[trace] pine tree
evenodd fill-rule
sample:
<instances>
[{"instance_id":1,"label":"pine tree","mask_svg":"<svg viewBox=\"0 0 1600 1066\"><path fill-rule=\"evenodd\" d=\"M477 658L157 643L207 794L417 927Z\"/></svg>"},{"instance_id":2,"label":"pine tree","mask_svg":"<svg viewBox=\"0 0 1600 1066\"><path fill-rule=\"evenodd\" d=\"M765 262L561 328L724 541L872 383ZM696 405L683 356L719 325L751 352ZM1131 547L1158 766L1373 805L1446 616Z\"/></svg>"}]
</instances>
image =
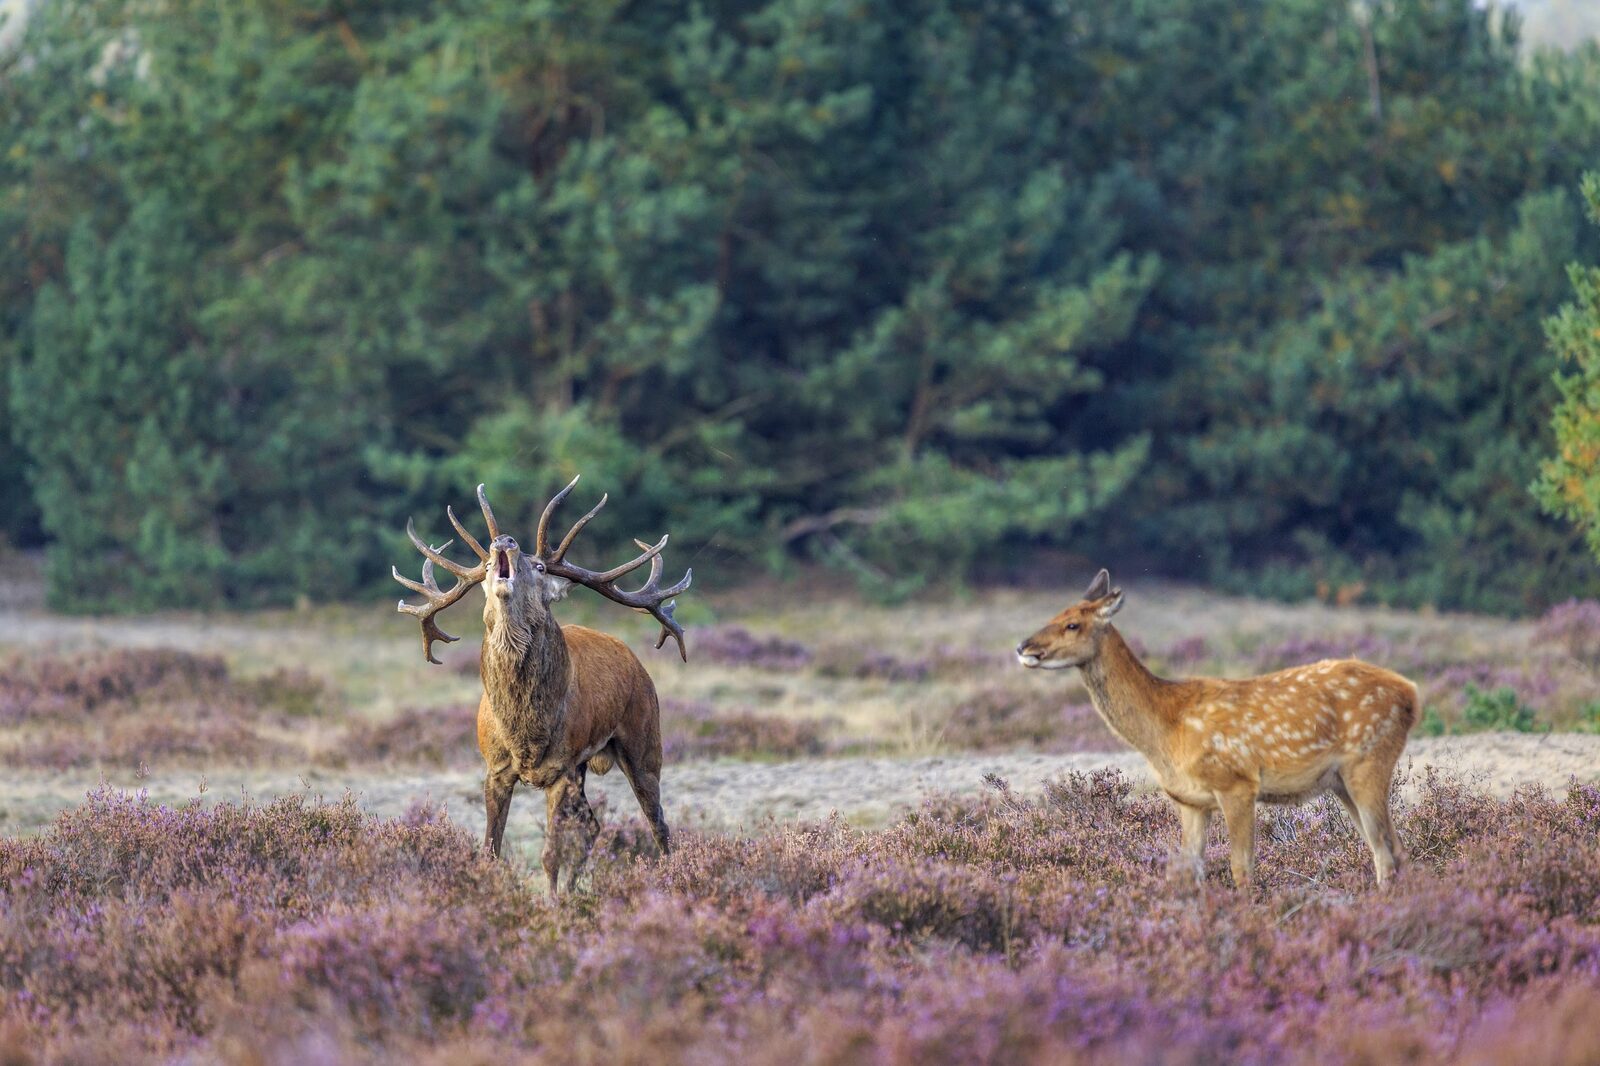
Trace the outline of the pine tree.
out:
<instances>
[{"instance_id":1,"label":"pine tree","mask_svg":"<svg viewBox=\"0 0 1600 1066\"><path fill-rule=\"evenodd\" d=\"M1573 264L1567 269L1575 297L1545 323L1550 346L1560 360L1562 370L1555 376L1561 397L1552 417L1557 453L1544 461L1534 491L1549 513L1566 518L1583 530L1594 553L1600 557L1600 266ZM1590 173L1582 184L1590 221L1600 225L1600 173Z\"/></svg>"}]
</instances>

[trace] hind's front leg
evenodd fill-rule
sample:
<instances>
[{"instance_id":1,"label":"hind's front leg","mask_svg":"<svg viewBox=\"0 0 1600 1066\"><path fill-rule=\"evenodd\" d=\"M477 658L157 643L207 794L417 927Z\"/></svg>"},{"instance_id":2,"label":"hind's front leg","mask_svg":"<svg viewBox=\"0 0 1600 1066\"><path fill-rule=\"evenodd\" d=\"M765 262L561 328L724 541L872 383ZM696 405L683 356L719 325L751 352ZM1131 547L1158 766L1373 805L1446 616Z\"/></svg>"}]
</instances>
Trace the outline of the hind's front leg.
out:
<instances>
[{"instance_id":1,"label":"hind's front leg","mask_svg":"<svg viewBox=\"0 0 1600 1066\"><path fill-rule=\"evenodd\" d=\"M1230 843L1230 864L1235 885L1242 889L1248 888L1253 877L1255 864L1254 845L1256 790L1246 783L1241 783L1226 791L1219 791L1216 796L1227 826Z\"/></svg>"},{"instance_id":2,"label":"hind's front leg","mask_svg":"<svg viewBox=\"0 0 1600 1066\"><path fill-rule=\"evenodd\" d=\"M1206 809L1175 801L1181 825L1181 861L1198 885L1205 880L1205 862L1204 858L1207 834L1212 812Z\"/></svg>"}]
</instances>

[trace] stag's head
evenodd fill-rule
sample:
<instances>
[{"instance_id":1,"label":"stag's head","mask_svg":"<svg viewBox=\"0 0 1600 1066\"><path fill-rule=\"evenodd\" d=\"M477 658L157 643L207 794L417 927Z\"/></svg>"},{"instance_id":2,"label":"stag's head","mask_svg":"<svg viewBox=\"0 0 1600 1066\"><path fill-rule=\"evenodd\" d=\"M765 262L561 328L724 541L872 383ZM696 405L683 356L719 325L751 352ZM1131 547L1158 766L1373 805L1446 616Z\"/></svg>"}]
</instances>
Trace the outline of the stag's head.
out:
<instances>
[{"instance_id":1,"label":"stag's head","mask_svg":"<svg viewBox=\"0 0 1600 1066\"><path fill-rule=\"evenodd\" d=\"M578 534L606 504L607 496L573 525L557 546L550 546L547 534L552 513L578 483L576 476L544 509L537 528L533 552L525 552L514 538L501 532L481 484L476 493L490 536L487 550L465 528L449 507L446 512L458 535L480 560L476 567L461 566L442 554L450 542L436 548L422 541L408 520L407 535L424 557L422 581L413 581L392 570L395 579L427 600L418 606L401 601L398 610L420 618L426 659L437 664L431 650L434 641L449 642L459 639L440 631L433 616L462 598L474 585L485 585L485 621L509 616L523 622L538 622L546 615L550 604L564 598L572 583L578 583L622 605L650 613L663 627L655 647L660 648L670 634L676 639L681 654L686 661L682 627L673 619L674 597L690 587L692 569L679 582L663 590L658 584L664 567L660 555L669 540L665 535L654 546L635 541L644 553L630 561L605 572L590 571L569 562L564 558ZM616 588L617 580L648 562L651 570L644 586L631 592ZM450 590L439 589L432 570L436 563L457 577Z\"/></svg>"},{"instance_id":2,"label":"stag's head","mask_svg":"<svg viewBox=\"0 0 1600 1066\"><path fill-rule=\"evenodd\" d=\"M1088 587L1079 602L1063 610L1036 632L1019 644L1016 650L1020 663L1027 668L1057 669L1084 666L1098 655L1101 641L1109 625L1109 621L1123 605L1123 591L1112 587L1108 570L1102 569Z\"/></svg>"},{"instance_id":3,"label":"stag's head","mask_svg":"<svg viewBox=\"0 0 1600 1066\"><path fill-rule=\"evenodd\" d=\"M571 584L571 580L550 571L548 562L538 551L531 555L523 552L515 538L504 534L493 534L489 545L487 573L484 583L486 598L485 615L508 613L537 614L546 613L549 605L564 598Z\"/></svg>"}]
</instances>

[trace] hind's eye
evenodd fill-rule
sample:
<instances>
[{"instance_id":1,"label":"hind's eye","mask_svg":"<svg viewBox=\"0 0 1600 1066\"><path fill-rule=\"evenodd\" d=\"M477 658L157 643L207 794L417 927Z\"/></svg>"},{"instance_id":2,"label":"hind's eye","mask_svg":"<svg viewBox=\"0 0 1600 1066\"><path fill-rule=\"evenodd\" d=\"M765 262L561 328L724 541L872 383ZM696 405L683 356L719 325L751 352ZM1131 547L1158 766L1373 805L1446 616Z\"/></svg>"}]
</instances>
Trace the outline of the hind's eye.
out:
<instances>
[{"instance_id":1,"label":"hind's eye","mask_svg":"<svg viewBox=\"0 0 1600 1066\"><path fill-rule=\"evenodd\" d=\"M1076 631L1080 629L1080 625L1077 623L1069 623L1064 627L1069 631Z\"/></svg>"}]
</instances>

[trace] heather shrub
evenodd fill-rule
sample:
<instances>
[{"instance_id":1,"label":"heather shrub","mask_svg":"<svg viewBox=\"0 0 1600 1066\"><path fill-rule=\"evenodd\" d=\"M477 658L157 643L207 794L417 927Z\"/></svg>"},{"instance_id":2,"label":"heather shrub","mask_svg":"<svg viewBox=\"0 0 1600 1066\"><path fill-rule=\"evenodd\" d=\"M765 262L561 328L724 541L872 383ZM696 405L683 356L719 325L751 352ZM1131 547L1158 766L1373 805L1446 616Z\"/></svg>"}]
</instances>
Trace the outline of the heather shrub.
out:
<instances>
[{"instance_id":1,"label":"heather shrub","mask_svg":"<svg viewBox=\"0 0 1600 1066\"><path fill-rule=\"evenodd\" d=\"M830 748L826 738L830 722L761 714L748 710L720 710L705 702L666 699L662 707L663 753L668 762L696 758L726 757L743 758L760 757L788 759L822 755Z\"/></svg>"},{"instance_id":2,"label":"heather shrub","mask_svg":"<svg viewBox=\"0 0 1600 1066\"><path fill-rule=\"evenodd\" d=\"M140 698L173 697L184 698L218 694L228 682L228 669L220 657L196 655L171 649L123 649L70 656L27 657L13 660L0 670L0 721L11 723L82 716L109 706L119 706Z\"/></svg>"},{"instance_id":3,"label":"heather shrub","mask_svg":"<svg viewBox=\"0 0 1600 1066\"><path fill-rule=\"evenodd\" d=\"M1319 632L1310 634L1295 634L1259 645L1252 654L1252 662L1256 672L1268 672L1327 659L1356 658L1403 672L1409 672L1421 657L1419 648L1397 643L1390 638L1371 632L1341 634Z\"/></svg>"},{"instance_id":4,"label":"heather shrub","mask_svg":"<svg viewBox=\"0 0 1600 1066\"><path fill-rule=\"evenodd\" d=\"M1036 691L1021 693L991 683L959 702L937 725L937 736L943 745L956 750L995 751L1022 748L1055 752L1119 750L1123 745L1107 729L1092 707L1086 704L1064 704L1060 695Z\"/></svg>"},{"instance_id":5,"label":"heather shrub","mask_svg":"<svg viewBox=\"0 0 1600 1066\"><path fill-rule=\"evenodd\" d=\"M853 647L832 647L819 654L815 667L819 675L826 677L880 680L905 683L923 683L933 678L938 668L936 659L908 659L888 653Z\"/></svg>"},{"instance_id":6,"label":"heather shrub","mask_svg":"<svg viewBox=\"0 0 1600 1066\"><path fill-rule=\"evenodd\" d=\"M445 1020L466 1020L487 993L489 980L487 955L493 943L483 943L485 931L458 907L423 907L408 900L358 908L336 907L281 929L271 947L288 985L302 999L308 995L326 996L370 1038L398 1025L430 1031Z\"/></svg>"},{"instance_id":7,"label":"heather shrub","mask_svg":"<svg viewBox=\"0 0 1600 1066\"><path fill-rule=\"evenodd\" d=\"M1215 653L1207 639L1203 636L1197 635L1174 642L1156 656L1157 661L1165 668L1176 671L1192 670L1197 665L1215 658Z\"/></svg>"},{"instance_id":8,"label":"heather shrub","mask_svg":"<svg viewBox=\"0 0 1600 1066\"><path fill-rule=\"evenodd\" d=\"M1592 666L1600 667L1600 601L1572 599L1551 608L1538 620L1533 636L1534 644L1552 646Z\"/></svg>"},{"instance_id":9,"label":"heather shrub","mask_svg":"<svg viewBox=\"0 0 1600 1066\"><path fill-rule=\"evenodd\" d=\"M951 940L976 951L1007 952L1030 925L1027 903L1018 897L1014 880L995 878L971 865L942 863L919 858L913 862L891 860L863 861L859 869L848 871L825 905L831 922L866 922L885 927L899 938Z\"/></svg>"},{"instance_id":10,"label":"heather shrub","mask_svg":"<svg viewBox=\"0 0 1600 1066\"><path fill-rule=\"evenodd\" d=\"M765 670L798 670L810 664L814 653L805 645L777 636L759 637L740 625L716 625L697 629L695 636L695 654L702 660L723 665L748 667Z\"/></svg>"},{"instance_id":11,"label":"heather shrub","mask_svg":"<svg viewBox=\"0 0 1600 1066\"><path fill-rule=\"evenodd\" d=\"M0 670L0 722L14 726L0 746L0 761L10 765L64 768L110 765L125 767L201 762L222 757L234 762L271 763L296 760L305 749L284 737L293 735L293 720L335 709L336 701L323 681L302 670L280 670L254 678L234 678L221 658L167 649L123 649L70 656L16 659Z\"/></svg>"},{"instance_id":12,"label":"heather shrub","mask_svg":"<svg viewBox=\"0 0 1600 1066\"><path fill-rule=\"evenodd\" d=\"M474 768L481 765L476 736L476 704L422 709L407 709L384 721L357 720L347 727L340 742L323 757L338 763L419 765L440 768Z\"/></svg>"},{"instance_id":13,"label":"heather shrub","mask_svg":"<svg viewBox=\"0 0 1600 1066\"><path fill-rule=\"evenodd\" d=\"M242 695L260 704L272 707L291 717L308 717L329 712L336 705L337 697L322 679L302 669L280 668L258 677L236 682Z\"/></svg>"},{"instance_id":14,"label":"heather shrub","mask_svg":"<svg viewBox=\"0 0 1600 1066\"><path fill-rule=\"evenodd\" d=\"M32 730L0 750L9 765L56 769L73 769L97 766L114 766L125 769L166 765L199 763L221 757L231 763L280 764L296 761L304 752L299 745L264 734L252 723L210 710L200 710L186 716L139 716L112 720L97 729L77 725L47 726Z\"/></svg>"},{"instance_id":15,"label":"heather shrub","mask_svg":"<svg viewBox=\"0 0 1600 1066\"><path fill-rule=\"evenodd\" d=\"M684 897L711 900L725 908L734 908L751 899L779 899L797 905L827 891L839 881L836 866L841 854L856 855L864 842L837 817L821 823L774 826L758 838L693 834L674 841L672 856L655 870L639 864L596 870L596 889L606 896L619 897L647 891L657 885Z\"/></svg>"},{"instance_id":16,"label":"heather shrub","mask_svg":"<svg viewBox=\"0 0 1600 1066\"><path fill-rule=\"evenodd\" d=\"M507 868L489 860L457 829L432 812L384 823L362 814L351 799L331 804L294 797L263 806L160 807L136 797L102 788L37 839L0 843L0 988L6 989L5 1014L14 1022L24 1019L37 1035L119 1026L133 1047L160 1054L180 1047L208 1026L206 1001L224 995L252 960L275 959L298 998L331 996L358 1021L428 1026L436 1019L462 1017L485 989L484 948L524 925L531 897Z\"/></svg>"},{"instance_id":17,"label":"heather shrub","mask_svg":"<svg viewBox=\"0 0 1600 1066\"><path fill-rule=\"evenodd\" d=\"M351 801L166 808L102 790L36 840L0 842L0 1039L42 1061L476 1061L1013 1062L1339 1063L1497 1061L1591 1062L1600 985L1600 789L1527 790L1500 801L1435 772L1422 775L1395 811L1410 864L1390 891L1374 891L1368 854L1340 808L1324 800L1262 816L1259 883L1247 894L1227 885L1222 831L1210 838L1207 884L1197 888L1167 876L1178 827L1168 802L1112 772L1065 777L1028 801L1000 782L978 799L935 798L881 831L830 821L726 834L680 831L674 853L662 860L623 845L600 848L586 890L552 901L535 894L536 873L486 859L466 833L425 808L388 822L363 815Z\"/></svg>"}]
</instances>

